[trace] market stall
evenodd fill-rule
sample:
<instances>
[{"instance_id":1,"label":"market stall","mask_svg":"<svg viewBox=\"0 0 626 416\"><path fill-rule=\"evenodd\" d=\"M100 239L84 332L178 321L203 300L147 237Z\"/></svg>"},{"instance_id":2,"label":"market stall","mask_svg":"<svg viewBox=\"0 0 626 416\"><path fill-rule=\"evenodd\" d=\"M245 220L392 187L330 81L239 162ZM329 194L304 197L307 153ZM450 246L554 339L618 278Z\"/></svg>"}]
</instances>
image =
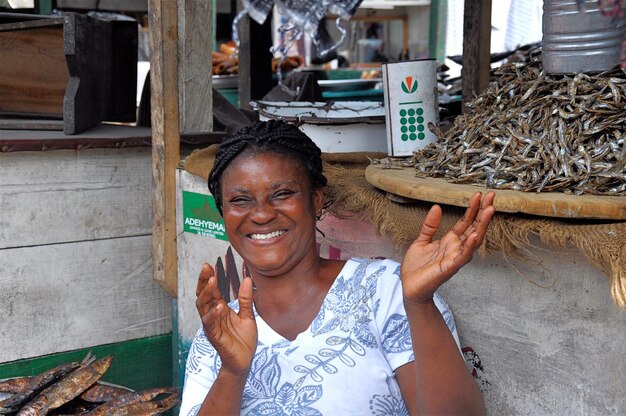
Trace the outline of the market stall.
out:
<instances>
[{"instance_id":1,"label":"market stall","mask_svg":"<svg viewBox=\"0 0 626 416\"><path fill-rule=\"evenodd\" d=\"M440 142L408 159L388 158L386 154L324 153L329 195L336 197L330 214L320 222L320 255L330 258L385 256L400 260L407 244L413 240L431 203L444 204L444 224L454 224L472 192L493 189L499 177L473 171L500 157L516 158L513 138L522 142L537 131L522 127L506 136L499 133L519 113L527 113L524 103L538 101L532 126L556 123L555 140L570 157L582 146L607 145L606 159L600 164L609 174L589 169L584 182L562 180L528 160L519 173L530 175L513 187L496 189L497 213L489 230L483 253L441 289L455 313L465 359L485 395L489 414L612 414L624 409L621 368L613 364L624 357L625 244L623 180L624 75L617 72L600 76L533 78L538 64L516 63L517 73L494 86L501 94L475 86L476 101L466 100L468 111L451 130L450 137L440 132ZM209 149L190 155L177 173L179 253L184 259L178 269L178 325L179 347L183 357L200 323L188 305L193 302L197 269L189 264L216 260L223 291L233 297L242 272L241 260L228 244L206 184L214 150ZM445 165L450 172L462 165L469 178L461 183L437 177L437 168ZM496 137L502 136L502 147L481 149L481 142L474 147L472 134L487 138L491 129ZM560 131L557 117L573 117L574 111L584 130L574 130L575 123ZM571 105L567 112L557 110L550 98ZM585 98L585 107L574 110L577 92ZM574 152L566 150L565 137L575 143ZM467 160L454 159L467 148ZM545 164L561 171L569 165ZM600 152L594 152L593 160L599 162ZM601 108L603 118L592 117ZM492 110L501 109L502 119ZM587 85L603 85L589 90Z\"/></svg>"},{"instance_id":2,"label":"market stall","mask_svg":"<svg viewBox=\"0 0 626 416\"><path fill-rule=\"evenodd\" d=\"M319 252L328 259L381 256L400 260L433 202L445 205L444 229L450 226L461 214L471 192L496 188L496 214L481 255L441 289L455 316L465 360L483 393L489 414L621 414L626 408L622 365L626 340L626 241L624 189L624 120L626 97L623 72L599 78L588 76L558 77L546 88L538 64L519 63L496 93L489 89L488 25L490 0L467 0L466 5L463 91L465 114L446 131L438 131L440 142L407 159L389 158L386 152L323 149L329 194L336 202L320 223ZM0 130L0 172L6 183L0 186L2 215L0 237L0 283L4 289L0 310L6 318L0 325L0 378L33 375L59 364L83 359L91 349L98 357L117 356L102 379L134 389L183 383L186 356L200 323L195 306L195 288L201 262L215 263L223 294L232 300L244 271L241 259L230 246L206 183L215 146L186 155L180 139L210 135L213 129L211 58L211 2L149 0L151 55L152 129L105 125L71 136L60 133L58 117L51 131L36 130ZM250 50L267 41L242 22L238 100L250 101L255 76ZM554 165L520 151L524 160L515 160L514 143L524 143L543 122L552 134ZM495 132L490 143L455 140L478 132L481 138L507 126L521 112L525 120L509 133ZM508 160L522 181L490 175L490 162ZM569 183L546 165L574 171L585 180ZM370 132L383 125L380 113L368 118ZM566 149L561 140L573 132L575 147ZM521 109L528 100L535 100L532 112ZM444 176L455 171L468 177L462 179ZM498 108L502 114L487 113Z\"/></svg>"}]
</instances>

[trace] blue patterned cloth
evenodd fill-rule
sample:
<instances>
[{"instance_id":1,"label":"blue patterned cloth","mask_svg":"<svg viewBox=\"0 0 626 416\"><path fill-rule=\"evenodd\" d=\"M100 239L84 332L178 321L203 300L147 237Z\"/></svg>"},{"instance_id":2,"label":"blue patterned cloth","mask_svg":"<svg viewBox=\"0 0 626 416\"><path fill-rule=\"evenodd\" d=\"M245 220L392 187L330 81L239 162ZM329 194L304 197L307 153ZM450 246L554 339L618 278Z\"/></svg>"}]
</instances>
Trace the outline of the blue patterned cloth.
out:
<instances>
[{"instance_id":1,"label":"blue patterned cloth","mask_svg":"<svg viewBox=\"0 0 626 416\"><path fill-rule=\"evenodd\" d=\"M291 342L272 330L254 310L260 338L243 394L241 415L376 415L408 415L393 371L399 367L413 360L409 327L403 305L399 263L391 260L352 259L347 261L325 298L318 314L308 329ZM217 375L221 364L219 356L200 328L194 340L187 360L184 391L180 415L195 416ZM451 312L441 297L436 294L435 301L458 344L458 337ZM235 301L229 305L237 312L239 304Z\"/></svg>"}]
</instances>

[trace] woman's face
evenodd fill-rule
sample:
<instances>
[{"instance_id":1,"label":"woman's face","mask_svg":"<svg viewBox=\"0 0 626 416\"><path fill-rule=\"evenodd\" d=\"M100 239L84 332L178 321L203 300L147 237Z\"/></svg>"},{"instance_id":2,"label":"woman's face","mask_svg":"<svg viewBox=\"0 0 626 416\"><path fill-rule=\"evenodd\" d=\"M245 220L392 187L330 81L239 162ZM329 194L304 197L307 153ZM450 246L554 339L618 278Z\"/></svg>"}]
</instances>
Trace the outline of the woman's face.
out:
<instances>
[{"instance_id":1,"label":"woman's face","mask_svg":"<svg viewBox=\"0 0 626 416\"><path fill-rule=\"evenodd\" d=\"M240 254L251 271L267 276L276 275L288 272L307 256L317 256L315 234L316 215L323 206L323 193L321 189L311 190L306 173L297 163L288 159L283 155L272 153L256 153L237 157L225 171L222 180L223 215L228 238L234 249Z\"/></svg>"}]
</instances>

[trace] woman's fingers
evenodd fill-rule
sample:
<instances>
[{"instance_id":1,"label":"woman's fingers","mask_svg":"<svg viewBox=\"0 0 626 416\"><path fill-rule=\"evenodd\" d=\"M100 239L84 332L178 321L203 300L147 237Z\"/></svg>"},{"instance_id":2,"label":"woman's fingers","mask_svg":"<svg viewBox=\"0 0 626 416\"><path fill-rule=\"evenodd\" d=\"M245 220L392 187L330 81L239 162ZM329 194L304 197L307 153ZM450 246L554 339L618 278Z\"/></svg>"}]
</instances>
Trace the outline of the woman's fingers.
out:
<instances>
[{"instance_id":1,"label":"woman's fingers","mask_svg":"<svg viewBox=\"0 0 626 416\"><path fill-rule=\"evenodd\" d=\"M203 263L199 276L196 291L196 296L198 297L204 287L207 283L210 277L215 275L215 272L212 266L207 263Z\"/></svg>"},{"instance_id":2,"label":"woman's fingers","mask_svg":"<svg viewBox=\"0 0 626 416\"><path fill-rule=\"evenodd\" d=\"M431 208L427 214L420 231L420 233L416 240L417 242L424 243L428 243L432 242L435 235L439 228L442 218L442 210L440 206L434 204Z\"/></svg>"},{"instance_id":3,"label":"woman's fingers","mask_svg":"<svg viewBox=\"0 0 626 416\"><path fill-rule=\"evenodd\" d=\"M206 265L203 265L201 276L199 279L198 287L200 291L196 299L196 306L201 316L203 316L208 313L212 309L217 308L220 303L225 303L222 297L218 287L217 277L212 273L213 269L209 266L209 269L205 268ZM211 272L210 274L206 274L203 272Z\"/></svg>"},{"instance_id":4,"label":"woman's fingers","mask_svg":"<svg viewBox=\"0 0 626 416\"><path fill-rule=\"evenodd\" d=\"M495 194L494 192L489 192L484 197L481 202L481 207L475 222L475 230L478 236L478 242L481 243L487 231L490 222L492 217L495 212L495 208L493 205Z\"/></svg>"},{"instance_id":5,"label":"woman's fingers","mask_svg":"<svg viewBox=\"0 0 626 416\"><path fill-rule=\"evenodd\" d=\"M461 242L465 243L471 234L476 233L478 237L476 240L480 244L487 230L491 218L495 210L493 203L495 196L495 192L488 192L484 197L478 192L471 197L469 205L464 215L455 225L452 231L458 236Z\"/></svg>"},{"instance_id":6,"label":"woman's fingers","mask_svg":"<svg viewBox=\"0 0 626 416\"><path fill-rule=\"evenodd\" d=\"M477 191L470 199L469 204L463 216L455 225L452 230L460 239L463 236L473 223L481 207L481 193Z\"/></svg>"},{"instance_id":7,"label":"woman's fingers","mask_svg":"<svg viewBox=\"0 0 626 416\"><path fill-rule=\"evenodd\" d=\"M238 294L239 306L239 315L241 318L254 319L253 304L253 282L252 278L248 277L244 277L241 283Z\"/></svg>"}]
</instances>

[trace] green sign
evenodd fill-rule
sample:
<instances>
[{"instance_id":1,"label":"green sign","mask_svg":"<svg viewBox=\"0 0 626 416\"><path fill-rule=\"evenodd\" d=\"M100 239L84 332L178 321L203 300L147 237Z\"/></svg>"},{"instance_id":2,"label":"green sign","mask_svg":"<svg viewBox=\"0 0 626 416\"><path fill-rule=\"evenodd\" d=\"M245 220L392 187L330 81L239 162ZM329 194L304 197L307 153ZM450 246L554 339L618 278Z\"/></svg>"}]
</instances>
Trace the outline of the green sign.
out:
<instances>
[{"instance_id":1,"label":"green sign","mask_svg":"<svg viewBox=\"0 0 626 416\"><path fill-rule=\"evenodd\" d=\"M207 236L226 241L228 241L223 220L216 207L214 197L209 195L183 191L183 212L184 232L192 233Z\"/></svg>"}]
</instances>

